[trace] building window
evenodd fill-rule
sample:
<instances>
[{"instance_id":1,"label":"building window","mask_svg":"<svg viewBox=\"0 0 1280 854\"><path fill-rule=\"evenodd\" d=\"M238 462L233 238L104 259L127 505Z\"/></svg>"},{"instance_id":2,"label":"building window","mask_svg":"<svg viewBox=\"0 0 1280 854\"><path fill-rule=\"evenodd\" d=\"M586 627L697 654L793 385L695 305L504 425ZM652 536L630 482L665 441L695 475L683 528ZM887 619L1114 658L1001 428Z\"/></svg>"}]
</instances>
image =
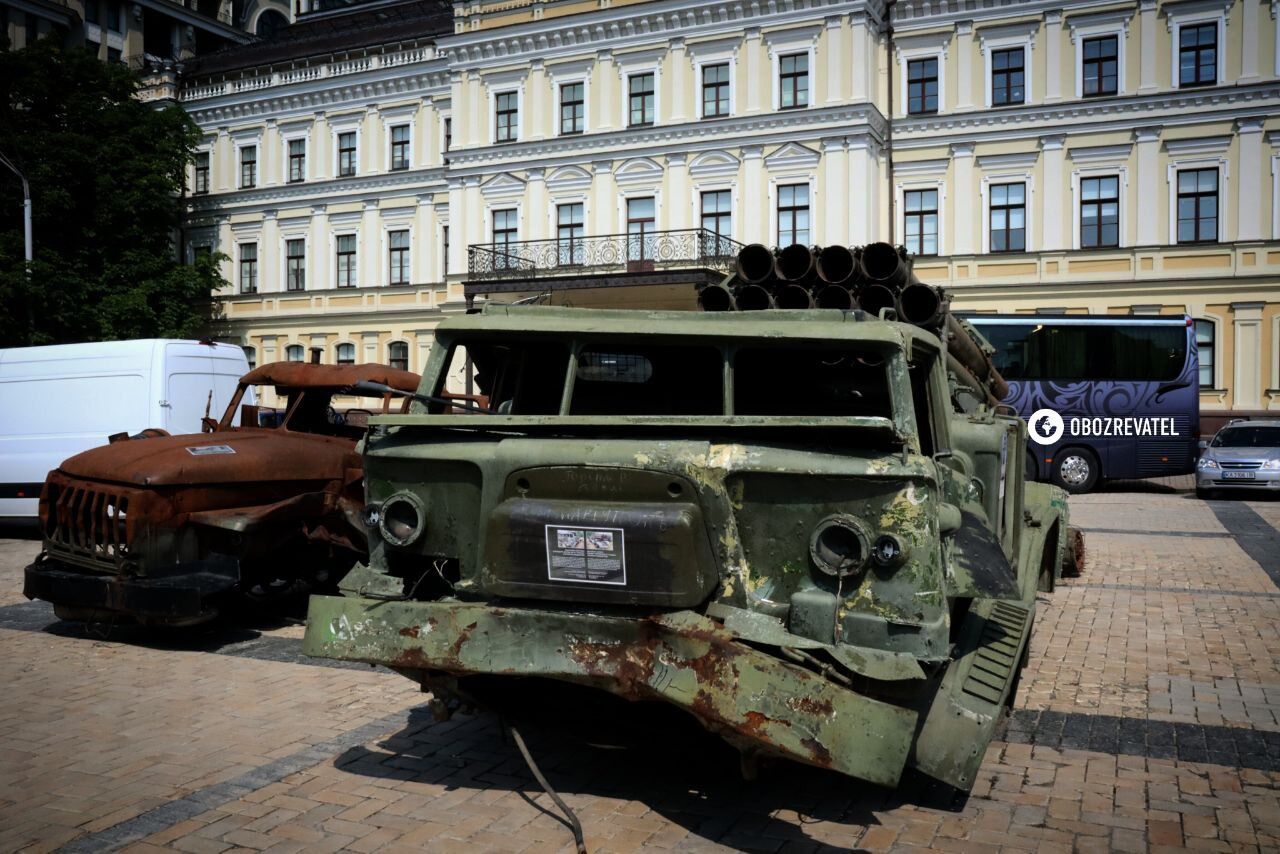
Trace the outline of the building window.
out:
<instances>
[{"instance_id":1,"label":"building window","mask_svg":"<svg viewBox=\"0 0 1280 854\"><path fill-rule=\"evenodd\" d=\"M938 107L938 59L933 57L924 59L910 60L907 65L908 95L907 113L913 115L937 113Z\"/></svg>"},{"instance_id":2,"label":"building window","mask_svg":"<svg viewBox=\"0 0 1280 854\"><path fill-rule=\"evenodd\" d=\"M210 187L210 152L204 151L195 153L194 164L194 193L199 194L209 193Z\"/></svg>"},{"instance_id":3,"label":"building window","mask_svg":"<svg viewBox=\"0 0 1280 854\"><path fill-rule=\"evenodd\" d=\"M84 19L86 23L95 24L100 24L99 0L85 0L84 9ZM31 33L27 36L34 41L34 33Z\"/></svg>"},{"instance_id":4,"label":"building window","mask_svg":"<svg viewBox=\"0 0 1280 854\"><path fill-rule=\"evenodd\" d=\"M730 237L732 229L731 212L731 192L728 190L707 191L701 194L701 228L713 233L719 237Z\"/></svg>"},{"instance_id":5,"label":"building window","mask_svg":"<svg viewBox=\"0 0 1280 854\"><path fill-rule=\"evenodd\" d=\"M557 228L558 260L559 266L577 266L583 263L584 248L582 242L585 235L584 224L584 205L579 203L557 205Z\"/></svg>"},{"instance_id":6,"label":"building window","mask_svg":"<svg viewBox=\"0 0 1280 854\"><path fill-rule=\"evenodd\" d=\"M355 235L339 235L336 239L336 284L338 288L355 287L357 283L356 257L357 243Z\"/></svg>"},{"instance_id":7,"label":"building window","mask_svg":"<svg viewBox=\"0 0 1280 854\"><path fill-rule=\"evenodd\" d=\"M285 350L286 356L286 360L290 362L303 362L305 354L303 345L294 344L287 346Z\"/></svg>"},{"instance_id":8,"label":"building window","mask_svg":"<svg viewBox=\"0 0 1280 854\"><path fill-rule=\"evenodd\" d=\"M1080 182L1081 197L1080 214L1080 244L1082 248L1119 247L1119 178L1115 176L1106 177L1082 178Z\"/></svg>"},{"instance_id":9,"label":"building window","mask_svg":"<svg viewBox=\"0 0 1280 854\"><path fill-rule=\"evenodd\" d=\"M444 117L444 153L450 152L452 139L452 121L451 117Z\"/></svg>"},{"instance_id":10,"label":"building window","mask_svg":"<svg viewBox=\"0 0 1280 854\"><path fill-rule=\"evenodd\" d=\"M351 365L355 364L355 346L350 343L342 343L337 345L336 350L336 363L339 365Z\"/></svg>"},{"instance_id":11,"label":"building window","mask_svg":"<svg viewBox=\"0 0 1280 854\"><path fill-rule=\"evenodd\" d=\"M123 33L123 4L114 0L109 0L106 5L106 11L107 25L110 30L117 33ZM109 55L111 50L109 47Z\"/></svg>"},{"instance_id":12,"label":"building window","mask_svg":"<svg viewBox=\"0 0 1280 854\"><path fill-rule=\"evenodd\" d=\"M1085 97L1112 95L1118 94L1118 37L1114 35L1088 39L1083 41L1083 64L1082 71L1083 93Z\"/></svg>"},{"instance_id":13,"label":"building window","mask_svg":"<svg viewBox=\"0 0 1280 854\"><path fill-rule=\"evenodd\" d=\"M357 134L353 131L338 134L338 177L350 177L356 175L357 163Z\"/></svg>"},{"instance_id":14,"label":"building window","mask_svg":"<svg viewBox=\"0 0 1280 854\"><path fill-rule=\"evenodd\" d=\"M448 274L450 239L450 229L447 224L442 227L442 244L441 267L441 277L442 281L446 279Z\"/></svg>"},{"instance_id":15,"label":"building window","mask_svg":"<svg viewBox=\"0 0 1280 854\"><path fill-rule=\"evenodd\" d=\"M501 142L517 141L518 137L518 92L506 92L497 94L495 100L496 118L496 141Z\"/></svg>"},{"instance_id":16,"label":"building window","mask_svg":"<svg viewBox=\"0 0 1280 854\"><path fill-rule=\"evenodd\" d=\"M389 277L388 284L393 285L404 285L410 283L410 247L409 230L397 230L388 233L389 259Z\"/></svg>"},{"instance_id":17,"label":"building window","mask_svg":"<svg viewBox=\"0 0 1280 854\"><path fill-rule=\"evenodd\" d=\"M518 267L518 260L511 254L511 250L518 237L518 224L517 211L513 209L492 211L493 239L496 269L514 269Z\"/></svg>"},{"instance_id":18,"label":"building window","mask_svg":"<svg viewBox=\"0 0 1280 854\"><path fill-rule=\"evenodd\" d=\"M388 365L394 369L408 371L408 344L404 342L390 342L388 349Z\"/></svg>"},{"instance_id":19,"label":"building window","mask_svg":"<svg viewBox=\"0 0 1280 854\"><path fill-rule=\"evenodd\" d=\"M257 178L257 148L254 144L240 148L240 188L252 188L256 186Z\"/></svg>"},{"instance_id":20,"label":"building window","mask_svg":"<svg viewBox=\"0 0 1280 854\"><path fill-rule=\"evenodd\" d=\"M1020 104L1025 103L1025 52L1022 47L992 51L992 106Z\"/></svg>"},{"instance_id":21,"label":"building window","mask_svg":"<svg viewBox=\"0 0 1280 854\"><path fill-rule=\"evenodd\" d=\"M1026 247L1026 226L1025 183L993 185L990 188L991 195L990 212L990 252L1023 252Z\"/></svg>"},{"instance_id":22,"label":"building window","mask_svg":"<svg viewBox=\"0 0 1280 854\"><path fill-rule=\"evenodd\" d=\"M122 50L109 46L107 48L107 61L110 63L122 63L123 59Z\"/></svg>"},{"instance_id":23,"label":"building window","mask_svg":"<svg viewBox=\"0 0 1280 854\"><path fill-rule=\"evenodd\" d=\"M288 141L288 181L292 183L305 180L306 172L306 141L300 139Z\"/></svg>"},{"instance_id":24,"label":"building window","mask_svg":"<svg viewBox=\"0 0 1280 854\"><path fill-rule=\"evenodd\" d=\"M1177 173L1177 243L1215 242L1218 238L1218 190L1219 176L1217 168L1182 170Z\"/></svg>"},{"instance_id":25,"label":"building window","mask_svg":"<svg viewBox=\"0 0 1280 854\"><path fill-rule=\"evenodd\" d=\"M938 251L938 192L935 188L928 190L909 190L904 192L904 222L905 248L913 255L936 255Z\"/></svg>"},{"instance_id":26,"label":"building window","mask_svg":"<svg viewBox=\"0 0 1280 854\"><path fill-rule=\"evenodd\" d=\"M305 290L306 267L305 250L305 239L288 239L286 243L286 290L291 291L300 291Z\"/></svg>"},{"instance_id":27,"label":"building window","mask_svg":"<svg viewBox=\"0 0 1280 854\"><path fill-rule=\"evenodd\" d=\"M729 116L730 112L730 72L728 62L712 65L707 65L702 67L702 98L703 110L702 114L704 118Z\"/></svg>"},{"instance_id":28,"label":"building window","mask_svg":"<svg viewBox=\"0 0 1280 854\"><path fill-rule=\"evenodd\" d=\"M407 170L410 165L410 125L398 125L391 128L390 168L394 171L399 170Z\"/></svg>"},{"instance_id":29,"label":"building window","mask_svg":"<svg viewBox=\"0 0 1280 854\"><path fill-rule=\"evenodd\" d=\"M793 244L809 245L810 241L810 209L809 188L807 184L778 186L777 218L778 228L778 246L783 247Z\"/></svg>"},{"instance_id":30,"label":"building window","mask_svg":"<svg viewBox=\"0 0 1280 854\"><path fill-rule=\"evenodd\" d=\"M1217 51L1218 23L1207 23L1181 27L1179 33L1179 85L1185 87L1215 84L1218 62Z\"/></svg>"},{"instance_id":31,"label":"building window","mask_svg":"<svg viewBox=\"0 0 1280 854\"><path fill-rule=\"evenodd\" d=\"M629 108L629 126L644 126L653 124L654 120L655 94L655 75L651 73L633 75L628 78Z\"/></svg>"},{"instance_id":32,"label":"building window","mask_svg":"<svg viewBox=\"0 0 1280 854\"><path fill-rule=\"evenodd\" d=\"M808 106L809 86L808 53L780 56L779 75L780 109L802 108Z\"/></svg>"},{"instance_id":33,"label":"building window","mask_svg":"<svg viewBox=\"0 0 1280 854\"><path fill-rule=\"evenodd\" d=\"M585 83L577 82L562 85L560 89L560 134L565 135L583 133L585 125Z\"/></svg>"},{"instance_id":34,"label":"building window","mask_svg":"<svg viewBox=\"0 0 1280 854\"><path fill-rule=\"evenodd\" d=\"M628 252L627 257L629 262L644 261L651 261L654 256L653 246L656 218L655 198L651 197L627 199L627 218Z\"/></svg>"},{"instance_id":35,"label":"building window","mask_svg":"<svg viewBox=\"0 0 1280 854\"><path fill-rule=\"evenodd\" d=\"M246 294L256 293L258 289L258 248L256 243L241 243L239 247L239 276L240 292Z\"/></svg>"},{"instance_id":36,"label":"building window","mask_svg":"<svg viewBox=\"0 0 1280 854\"><path fill-rule=\"evenodd\" d=\"M1199 388L1212 389L1215 384L1215 356L1216 330L1215 325L1211 320L1195 319L1194 326L1198 354Z\"/></svg>"},{"instance_id":37,"label":"building window","mask_svg":"<svg viewBox=\"0 0 1280 854\"><path fill-rule=\"evenodd\" d=\"M256 347L249 345L243 345L242 349L245 355L248 366L251 371L257 367L256 354Z\"/></svg>"}]
</instances>

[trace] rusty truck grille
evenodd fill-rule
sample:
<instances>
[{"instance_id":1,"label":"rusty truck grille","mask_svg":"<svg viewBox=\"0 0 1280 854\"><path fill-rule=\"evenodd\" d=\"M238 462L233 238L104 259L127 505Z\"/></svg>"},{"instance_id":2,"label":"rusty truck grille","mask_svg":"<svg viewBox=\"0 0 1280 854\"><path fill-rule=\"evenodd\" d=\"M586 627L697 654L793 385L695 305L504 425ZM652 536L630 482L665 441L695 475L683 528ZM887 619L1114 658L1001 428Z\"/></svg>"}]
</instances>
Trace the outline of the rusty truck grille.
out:
<instances>
[{"instance_id":1,"label":"rusty truck grille","mask_svg":"<svg viewBox=\"0 0 1280 854\"><path fill-rule=\"evenodd\" d=\"M129 497L119 492L99 487L76 484L60 484L50 481L46 498L48 510L44 533L49 546L67 557L78 558L77 562L115 569L122 569L131 562L130 550Z\"/></svg>"}]
</instances>

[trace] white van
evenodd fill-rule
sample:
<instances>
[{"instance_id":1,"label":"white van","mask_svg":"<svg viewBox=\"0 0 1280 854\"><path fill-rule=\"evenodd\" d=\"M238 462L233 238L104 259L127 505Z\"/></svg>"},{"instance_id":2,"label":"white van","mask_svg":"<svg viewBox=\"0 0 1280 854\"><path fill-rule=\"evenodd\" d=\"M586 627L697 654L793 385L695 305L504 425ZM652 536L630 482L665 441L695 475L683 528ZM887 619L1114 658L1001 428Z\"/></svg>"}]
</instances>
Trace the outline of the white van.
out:
<instances>
[{"instance_id":1,"label":"white van","mask_svg":"<svg viewBox=\"0 0 1280 854\"><path fill-rule=\"evenodd\" d=\"M21 348L0 350L0 520L34 519L38 512L38 498L48 472L76 453L107 443L107 436L121 432L134 434L146 428L161 428L172 434L199 433L204 414L219 417L235 392L239 378L250 370L246 357L240 346L184 340L152 339ZM243 402L252 403L250 388Z\"/></svg>"}]
</instances>

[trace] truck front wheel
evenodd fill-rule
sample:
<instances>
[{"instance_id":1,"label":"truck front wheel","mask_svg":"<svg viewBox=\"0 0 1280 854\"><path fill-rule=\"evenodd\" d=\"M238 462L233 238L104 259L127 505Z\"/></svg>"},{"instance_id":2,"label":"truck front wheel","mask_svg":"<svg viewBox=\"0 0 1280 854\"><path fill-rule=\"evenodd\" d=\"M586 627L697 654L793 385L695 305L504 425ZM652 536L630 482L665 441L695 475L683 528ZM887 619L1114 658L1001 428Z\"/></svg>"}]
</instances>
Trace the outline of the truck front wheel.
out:
<instances>
[{"instance_id":1,"label":"truck front wheel","mask_svg":"<svg viewBox=\"0 0 1280 854\"><path fill-rule=\"evenodd\" d=\"M1082 494L1091 491L1098 482L1100 474L1100 465L1096 455L1087 448L1068 448L1059 452L1053 463L1052 482L1072 494Z\"/></svg>"}]
</instances>

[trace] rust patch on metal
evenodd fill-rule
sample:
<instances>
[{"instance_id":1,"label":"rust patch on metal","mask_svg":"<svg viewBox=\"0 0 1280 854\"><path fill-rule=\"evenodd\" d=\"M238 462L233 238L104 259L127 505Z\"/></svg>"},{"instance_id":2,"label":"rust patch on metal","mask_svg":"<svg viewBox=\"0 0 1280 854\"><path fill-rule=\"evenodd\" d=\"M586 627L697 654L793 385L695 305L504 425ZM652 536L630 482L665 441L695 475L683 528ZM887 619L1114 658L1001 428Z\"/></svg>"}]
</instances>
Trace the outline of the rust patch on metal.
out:
<instances>
[{"instance_id":1,"label":"rust patch on metal","mask_svg":"<svg viewBox=\"0 0 1280 854\"><path fill-rule=\"evenodd\" d=\"M420 636L420 628L416 626L407 626L398 630L398 634L401 636L416 639Z\"/></svg>"},{"instance_id":2,"label":"rust patch on metal","mask_svg":"<svg viewBox=\"0 0 1280 854\"><path fill-rule=\"evenodd\" d=\"M831 767L833 760L829 750L817 738L807 738L802 740L802 744L808 749L811 760L816 764L822 767Z\"/></svg>"},{"instance_id":3,"label":"rust patch on metal","mask_svg":"<svg viewBox=\"0 0 1280 854\"><path fill-rule=\"evenodd\" d=\"M833 705L829 699L819 699L806 695L787 697L786 704L794 710L805 714L829 718L833 713Z\"/></svg>"}]
</instances>

